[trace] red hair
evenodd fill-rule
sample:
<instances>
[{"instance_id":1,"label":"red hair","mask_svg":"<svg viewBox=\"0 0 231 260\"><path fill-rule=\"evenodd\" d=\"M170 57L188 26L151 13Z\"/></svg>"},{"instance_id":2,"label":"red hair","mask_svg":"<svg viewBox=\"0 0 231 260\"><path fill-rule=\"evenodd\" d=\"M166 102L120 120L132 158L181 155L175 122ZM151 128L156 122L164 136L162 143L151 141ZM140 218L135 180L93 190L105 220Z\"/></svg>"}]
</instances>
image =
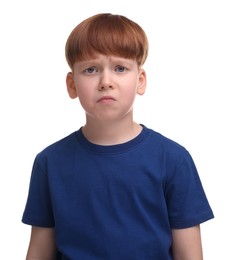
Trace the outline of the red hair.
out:
<instances>
[{"instance_id":1,"label":"red hair","mask_svg":"<svg viewBox=\"0 0 231 260\"><path fill-rule=\"evenodd\" d=\"M112 55L130 59L135 59L139 66L143 65L148 55L148 42L147 37L143 29L136 23L124 16L118 15L113 15L109 13L102 13L90 17L82 22L74 28L67 40L65 49L66 55L66 59L71 69L76 61L81 61L93 57L96 52L106 55Z\"/></svg>"}]
</instances>

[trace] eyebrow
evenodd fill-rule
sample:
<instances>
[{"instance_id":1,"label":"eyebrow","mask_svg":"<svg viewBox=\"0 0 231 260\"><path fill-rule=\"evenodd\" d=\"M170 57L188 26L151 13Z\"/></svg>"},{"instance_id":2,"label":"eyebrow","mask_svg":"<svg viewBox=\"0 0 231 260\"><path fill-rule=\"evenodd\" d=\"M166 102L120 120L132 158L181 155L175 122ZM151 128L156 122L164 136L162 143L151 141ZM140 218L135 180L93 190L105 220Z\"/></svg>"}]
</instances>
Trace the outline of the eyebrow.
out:
<instances>
[{"instance_id":1,"label":"eyebrow","mask_svg":"<svg viewBox=\"0 0 231 260\"><path fill-rule=\"evenodd\" d=\"M121 57L112 57L114 56L110 57L110 60L113 62L121 62L132 63L136 60Z\"/></svg>"}]
</instances>

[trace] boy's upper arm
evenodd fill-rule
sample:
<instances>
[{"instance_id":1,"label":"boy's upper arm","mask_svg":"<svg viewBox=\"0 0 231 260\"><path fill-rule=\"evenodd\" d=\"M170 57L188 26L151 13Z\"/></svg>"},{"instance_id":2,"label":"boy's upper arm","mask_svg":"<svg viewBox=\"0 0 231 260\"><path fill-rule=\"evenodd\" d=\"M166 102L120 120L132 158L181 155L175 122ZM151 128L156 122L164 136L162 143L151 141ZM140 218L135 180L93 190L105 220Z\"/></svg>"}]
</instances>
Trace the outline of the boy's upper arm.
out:
<instances>
[{"instance_id":1,"label":"boy's upper arm","mask_svg":"<svg viewBox=\"0 0 231 260\"><path fill-rule=\"evenodd\" d=\"M172 247L173 253L173 259L176 260L203 260L202 247L200 230L200 226L198 225L193 227L182 229L174 229L172 230L173 240L173 249Z\"/></svg>"},{"instance_id":2,"label":"boy's upper arm","mask_svg":"<svg viewBox=\"0 0 231 260\"><path fill-rule=\"evenodd\" d=\"M26 260L31 260L35 259L40 260L38 259L49 260L54 259L56 251L55 241L54 234L54 228L50 228L36 227L32 226L31 232L31 236L28 250Z\"/></svg>"}]
</instances>

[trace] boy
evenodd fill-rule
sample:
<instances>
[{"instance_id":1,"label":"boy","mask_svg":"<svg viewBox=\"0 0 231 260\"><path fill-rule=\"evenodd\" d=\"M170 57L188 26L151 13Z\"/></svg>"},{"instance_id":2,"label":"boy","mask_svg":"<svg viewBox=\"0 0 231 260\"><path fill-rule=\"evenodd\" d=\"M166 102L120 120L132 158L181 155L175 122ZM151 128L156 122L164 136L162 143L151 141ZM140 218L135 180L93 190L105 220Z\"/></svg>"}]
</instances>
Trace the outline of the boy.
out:
<instances>
[{"instance_id":1,"label":"boy","mask_svg":"<svg viewBox=\"0 0 231 260\"><path fill-rule=\"evenodd\" d=\"M33 167L28 198L22 221L32 226L32 230L27 259L55 259L57 251L61 259L71 259L90 260L94 259L135 260L153 259L157 260L180 259L202 260L202 248L199 224L214 217L205 195L194 163L190 155L184 147L150 129L133 121L133 105L136 95L143 95L146 87L146 75L142 67L148 55L148 43L145 33L139 25L123 16L108 14L98 14L83 21L71 33L66 44L66 59L72 71L67 74L66 83L70 98L79 98L81 104L86 113L86 124L77 131L49 146L37 155Z\"/></svg>"}]
</instances>

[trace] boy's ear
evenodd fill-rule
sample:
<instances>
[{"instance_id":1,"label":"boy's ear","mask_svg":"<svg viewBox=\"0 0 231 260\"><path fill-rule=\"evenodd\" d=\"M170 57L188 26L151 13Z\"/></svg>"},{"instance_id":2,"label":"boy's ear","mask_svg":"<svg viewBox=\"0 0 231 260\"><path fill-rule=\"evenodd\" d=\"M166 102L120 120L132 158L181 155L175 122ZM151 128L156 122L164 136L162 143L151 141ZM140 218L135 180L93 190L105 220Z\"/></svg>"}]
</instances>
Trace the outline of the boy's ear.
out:
<instances>
[{"instance_id":1,"label":"boy's ear","mask_svg":"<svg viewBox=\"0 0 231 260\"><path fill-rule=\"evenodd\" d=\"M69 72L66 77L66 84L68 93L70 97L70 98L75 99L78 95L77 96L77 91L75 85L74 79L73 77L73 73L71 72Z\"/></svg>"},{"instance_id":2,"label":"boy's ear","mask_svg":"<svg viewBox=\"0 0 231 260\"><path fill-rule=\"evenodd\" d=\"M138 81L140 82L138 82L137 93L139 95L143 95L145 93L147 81L146 80L146 73L144 69L140 69Z\"/></svg>"}]
</instances>

